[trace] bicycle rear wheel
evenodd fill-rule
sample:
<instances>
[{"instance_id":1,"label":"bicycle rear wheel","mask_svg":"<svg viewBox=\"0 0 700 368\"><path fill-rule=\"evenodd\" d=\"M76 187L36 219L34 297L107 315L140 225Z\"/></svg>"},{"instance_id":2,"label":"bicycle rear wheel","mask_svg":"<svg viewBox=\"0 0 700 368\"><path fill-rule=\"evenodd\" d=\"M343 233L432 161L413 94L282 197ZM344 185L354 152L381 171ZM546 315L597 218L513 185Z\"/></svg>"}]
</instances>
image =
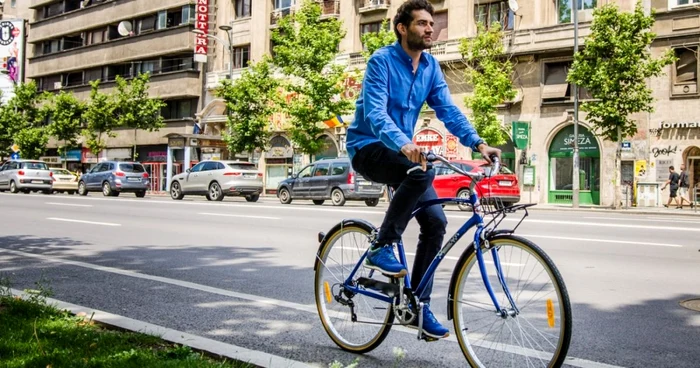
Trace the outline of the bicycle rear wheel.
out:
<instances>
[{"instance_id":1,"label":"bicycle rear wheel","mask_svg":"<svg viewBox=\"0 0 700 368\"><path fill-rule=\"evenodd\" d=\"M549 257L537 246L524 238L508 235L490 239L491 246L497 250L505 282L519 311L516 315L500 284L490 251L484 251L488 277L501 308L510 313L505 317L496 311L482 279L474 247L470 247L456 268L451 289L453 293L452 313L459 344L471 367L560 367L566 357L572 333L572 314L568 294L562 277Z\"/></svg>"},{"instance_id":2,"label":"bicycle rear wheel","mask_svg":"<svg viewBox=\"0 0 700 368\"><path fill-rule=\"evenodd\" d=\"M366 295L343 292L343 284L370 245L370 237L374 227L366 223L347 219L343 225L327 235L327 241L317 256L315 268L315 296L318 312L324 328L333 341L342 349L357 353L369 352L381 344L390 330L394 318L393 309L390 304ZM360 266L353 278L353 284L357 285L356 280L361 277L371 278L388 283L387 278L378 273ZM338 301L337 297L346 302L352 302L356 320L352 320L351 308Z\"/></svg>"}]
</instances>

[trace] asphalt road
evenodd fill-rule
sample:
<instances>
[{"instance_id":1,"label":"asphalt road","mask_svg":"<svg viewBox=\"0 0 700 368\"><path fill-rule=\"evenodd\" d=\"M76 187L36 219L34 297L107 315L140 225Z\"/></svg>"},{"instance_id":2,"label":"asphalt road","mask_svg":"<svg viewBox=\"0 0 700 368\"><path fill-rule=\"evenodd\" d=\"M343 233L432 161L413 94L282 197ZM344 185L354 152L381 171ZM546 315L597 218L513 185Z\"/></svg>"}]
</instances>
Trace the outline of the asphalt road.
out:
<instances>
[{"instance_id":1,"label":"asphalt road","mask_svg":"<svg viewBox=\"0 0 700 368\"><path fill-rule=\"evenodd\" d=\"M47 280L57 299L129 317L248 348L326 367L333 359L348 364L357 356L339 350L325 333L316 312L313 295L313 265L319 231L326 231L343 218L362 218L379 225L386 205L368 209L363 203L349 203L345 207L315 206L304 200L285 205L270 199L248 204L243 198L230 198L215 204L196 197L177 202L167 198L135 198L127 193L118 198L104 198L98 193L83 197L63 195L17 194L0 193L0 207L5 218L0 225L0 275L11 279L15 288L30 288L41 278ZM679 301L700 297L700 228L697 218L649 215L534 210L516 232L533 240L551 256L564 277L572 301L574 333L567 367L700 367L700 313L681 308ZM386 367L394 363L393 347L403 347L407 352L401 367L454 367L467 365L454 338L431 343L417 341L414 334L397 329L374 351L361 357L361 367ZM433 297L433 311L453 331L452 323L446 320L446 290L456 258L468 242L463 239L439 267ZM448 206L448 234L455 231L468 214ZM417 226L412 222L404 240L406 244L416 244Z\"/></svg>"}]
</instances>

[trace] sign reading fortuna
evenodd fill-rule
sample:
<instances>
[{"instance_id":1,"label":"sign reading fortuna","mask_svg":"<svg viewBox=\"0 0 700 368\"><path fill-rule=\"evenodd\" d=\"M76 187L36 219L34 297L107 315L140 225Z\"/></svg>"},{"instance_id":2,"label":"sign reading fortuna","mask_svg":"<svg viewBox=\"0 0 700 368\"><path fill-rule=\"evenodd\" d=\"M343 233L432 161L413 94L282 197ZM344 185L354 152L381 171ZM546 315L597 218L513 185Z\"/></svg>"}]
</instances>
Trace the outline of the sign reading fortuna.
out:
<instances>
[{"instance_id":1,"label":"sign reading fortuna","mask_svg":"<svg viewBox=\"0 0 700 368\"><path fill-rule=\"evenodd\" d=\"M695 129L700 128L700 122L676 122L674 123L664 121L660 122L659 127L663 129L684 128L691 128Z\"/></svg>"},{"instance_id":2,"label":"sign reading fortuna","mask_svg":"<svg viewBox=\"0 0 700 368\"><path fill-rule=\"evenodd\" d=\"M194 50L194 62L207 62L208 40L207 36L209 25L208 19L209 11L209 0L196 0L196 14L195 28L203 33L196 34Z\"/></svg>"}]
</instances>

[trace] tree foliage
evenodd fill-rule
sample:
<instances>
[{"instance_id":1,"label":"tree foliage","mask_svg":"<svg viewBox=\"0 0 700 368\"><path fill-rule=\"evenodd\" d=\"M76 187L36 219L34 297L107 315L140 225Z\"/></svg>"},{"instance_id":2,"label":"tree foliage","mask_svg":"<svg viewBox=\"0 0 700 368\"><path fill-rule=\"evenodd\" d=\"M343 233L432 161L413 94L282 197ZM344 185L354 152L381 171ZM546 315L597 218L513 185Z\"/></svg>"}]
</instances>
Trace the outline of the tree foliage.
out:
<instances>
[{"instance_id":1,"label":"tree foliage","mask_svg":"<svg viewBox=\"0 0 700 368\"><path fill-rule=\"evenodd\" d=\"M5 155L10 153L9 147L14 143L20 147L20 154L22 158L37 159L44 154L49 137L48 133L45 127L48 110L42 107L49 95L40 93L35 82L31 82L16 85L14 90L15 94L0 110L0 154Z\"/></svg>"},{"instance_id":2,"label":"tree foliage","mask_svg":"<svg viewBox=\"0 0 700 368\"><path fill-rule=\"evenodd\" d=\"M90 82L91 88L91 92L85 113L86 128L81 132L85 139L85 144L93 154L97 154L101 151L106 148L105 137L115 137L113 130L118 127L118 120L116 114L118 106L114 97L99 91L99 80Z\"/></svg>"},{"instance_id":3,"label":"tree foliage","mask_svg":"<svg viewBox=\"0 0 700 368\"><path fill-rule=\"evenodd\" d=\"M228 131L224 132L223 136L231 153L252 152L257 149L264 150L270 136L269 126L270 122L270 116L276 112L281 101L279 91L280 82L273 75L273 71L269 57L264 57L260 62L249 64L249 69L244 71L239 79L234 82L227 80L222 81L222 85L217 89L216 94L224 99L228 112Z\"/></svg>"},{"instance_id":4,"label":"tree foliage","mask_svg":"<svg viewBox=\"0 0 700 368\"><path fill-rule=\"evenodd\" d=\"M506 143L506 134L497 116L497 106L516 97L516 92L512 85L513 63L506 57L503 41L503 32L498 24L494 24L487 30L482 23L478 23L478 30L475 38L461 40L460 51L463 56L466 66L465 76L467 83L473 86L473 94L464 98L465 105L471 110L471 121L480 136L491 146L497 146Z\"/></svg>"},{"instance_id":5,"label":"tree foliage","mask_svg":"<svg viewBox=\"0 0 700 368\"><path fill-rule=\"evenodd\" d=\"M372 54L381 48L393 44L397 39L393 30L390 26L387 19L384 19L381 24L379 32L368 32L362 35L361 40L364 47L362 54L366 62L367 62Z\"/></svg>"},{"instance_id":6,"label":"tree foliage","mask_svg":"<svg viewBox=\"0 0 700 368\"><path fill-rule=\"evenodd\" d=\"M352 103L340 97L343 91L344 66L332 63L338 53L340 43L346 34L336 18L321 19L321 9L318 3L310 0L305 0L299 10L279 21L278 28L273 31L274 57L273 62L290 78L283 83L282 88L292 94L288 102L283 104L283 110L291 117L292 126L289 130L292 139L301 151L308 154L315 154L324 148L320 135L324 130L322 122L338 115L349 113L352 109Z\"/></svg>"},{"instance_id":7,"label":"tree foliage","mask_svg":"<svg viewBox=\"0 0 700 368\"><path fill-rule=\"evenodd\" d=\"M77 99L72 93L68 93L62 91L51 97L50 103L46 105L51 117L51 121L48 127L48 134L56 138L59 147L59 152L65 156L68 148L77 146L81 130L84 124L84 114L87 108L86 103Z\"/></svg>"},{"instance_id":8,"label":"tree foliage","mask_svg":"<svg viewBox=\"0 0 700 368\"><path fill-rule=\"evenodd\" d=\"M646 16L643 11L641 3L637 3L633 13L622 12L613 4L608 4L595 10L590 35L586 38L583 50L577 54L567 80L587 89L594 99L583 102L580 109L587 112L587 119L605 139L616 142L622 137L635 135L637 131L637 124L629 115L638 112L653 112L653 101L652 92L645 82L647 78L660 75L664 66L671 64L675 57L672 49L656 59L651 56L649 48L656 35L650 30L654 23L654 15Z\"/></svg>"}]
</instances>

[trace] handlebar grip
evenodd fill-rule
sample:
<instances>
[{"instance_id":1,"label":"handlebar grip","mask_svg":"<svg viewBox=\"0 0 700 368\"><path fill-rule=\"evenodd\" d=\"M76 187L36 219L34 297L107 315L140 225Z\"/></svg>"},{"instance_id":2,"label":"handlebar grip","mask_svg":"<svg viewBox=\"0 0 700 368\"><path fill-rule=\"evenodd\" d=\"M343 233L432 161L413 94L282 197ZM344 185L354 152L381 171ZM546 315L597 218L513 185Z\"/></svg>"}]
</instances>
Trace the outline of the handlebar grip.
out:
<instances>
[{"instance_id":1,"label":"handlebar grip","mask_svg":"<svg viewBox=\"0 0 700 368\"><path fill-rule=\"evenodd\" d=\"M492 164L491 176L497 175L500 171L500 162L499 158L495 155L490 156L490 157Z\"/></svg>"}]
</instances>

